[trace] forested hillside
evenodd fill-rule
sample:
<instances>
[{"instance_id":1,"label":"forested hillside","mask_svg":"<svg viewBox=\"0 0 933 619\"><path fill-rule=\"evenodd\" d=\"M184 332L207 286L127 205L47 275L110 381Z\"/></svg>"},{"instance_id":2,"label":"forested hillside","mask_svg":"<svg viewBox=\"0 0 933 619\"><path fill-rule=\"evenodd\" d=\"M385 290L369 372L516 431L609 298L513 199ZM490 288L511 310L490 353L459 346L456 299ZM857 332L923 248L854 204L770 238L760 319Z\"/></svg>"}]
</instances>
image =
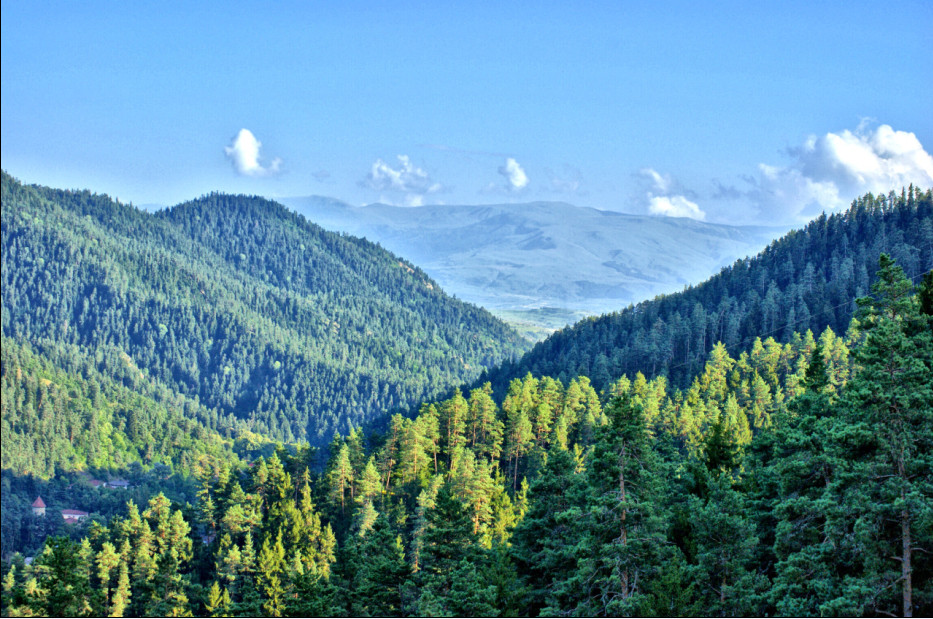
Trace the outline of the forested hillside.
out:
<instances>
[{"instance_id":1,"label":"forested hillside","mask_svg":"<svg viewBox=\"0 0 933 619\"><path fill-rule=\"evenodd\" d=\"M16 556L3 578L3 605L11 615L210 616L851 616L929 615L933 605L933 569L926 555L933 540L933 274L928 273L915 288L888 256L881 256L877 280L843 337L830 330L790 334L788 343L756 339L736 359L720 344L686 389L673 389L664 377L620 376L600 395L585 376L566 382L544 376L513 379L503 395L487 385L423 406L415 419L393 415L387 434L368 439L358 432L333 440L326 469L316 475L307 451L287 449L238 469L222 458L203 457L197 465L198 493L194 506L175 504L159 493L142 505L133 502L106 526L92 526L81 541L54 537L30 566Z\"/></svg>"},{"instance_id":2,"label":"forested hillside","mask_svg":"<svg viewBox=\"0 0 933 619\"><path fill-rule=\"evenodd\" d=\"M793 332L820 331L829 326L837 333L844 332L855 309L855 299L868 293L880 253L889 253L913 282L933 267L933 189L922 192L911 187L898 194L862 196L846 212L818 218L802 229L794 231L775 241L755 257L740 260L703 283L604 316L586 319L551 336L516 363L506 363L479 380L490 380L499 392L513 379L529 373L556 376L565 381L577 375L588 375L597 389L604 389L616 377L641 371L648 377L666 376L672 384L683 387L701 370L715 343L722 342L733 355L743 351L757 337L772 337L786 343Z\"/></svg>"},{"instance_id":3,"label":"forested hillside","mask_svg":"<svg viewBox=\"0 0 933 619\"><path fill-rule=\"evenodd\" d=\"M697 287L579 325L540 344L527 359L495 373L496 381L412 401L419 413L407 417L382 404L385 432L367 435L357 428L335 435L325 455L291 439L290 415L307 425L322 417L311 403L320 367L351 369L319 398L357 397L364 377L392 370L428 382L441 372L451 385L455 368L504 351L468 329L467 317L510 333L479 310L446 299L418 270L362 241L325 233L294 214L260 199L211 196L153 216L98 196L25 187L4 176L3 247L3 546L2 611L9 615L88 616L709 616L928 615L933 609L933 455L933 297L931 192L861 198L848 213L819 220ZM645 327L672 337L671 349L644 347L637 328L625 341L614 326ZM75 469L127 476L132 489L99 489ZM704 318L672 332L681 306ZM550 349L556 373L529 371ZM451 343L475 336L461 358L450 358ZM50 513L33 513L30 503L44 492ZM65 523L63 509L82 507L83 520ZM884 252L885 248L907 262L908 275ZM703 307L727 299L716 318ZM274 446L257 429L290 441ZM616 374L608 360L633 364Z\"/></svg>"},{"instance_id":4,"label":"forested hillside","mask_svg":"<svg viewBox=\"0 0 933 619\"><path fill-rule=\"evenodd\" d=\"M4 172L2 182L2 334L13 343L71 347L67 355L83 355L97 366L101 355L122 354L144 377L211 412L202 416L210 429L229 416L243 422L237 427L288 442L326 443L336 430L344 433L393 409L406 409L453 385L474 379L482 369L521 353L526 342L485 311L445 295L422 271L365 240L329 233L279 205L259 198L213 194L154 215L88 191L65 191L22 185Z\"/></svg>"},{"instance_id":5,"label":"forested hillside","mask_svg":"<svg viewBox=\"0 0 933 619\"><path fill-rule=\"evenodd\" d=\"M35 351L31 346L3 337L0 355L0 392L2 396L2 469L48 479L60 472L100 469L128 470L134 463L148 466L162 464L190 473L193 464L201 455L211 455L237 462L238 458L233 449L234 437L241 434L246 445L259 446L262 440L247 441L248 432L232 418L218 418L217 413L148 380L127 355L112 347L100 351L90 360L74 347L61 346L44 354Z\"/></svg>"}]
</instances>

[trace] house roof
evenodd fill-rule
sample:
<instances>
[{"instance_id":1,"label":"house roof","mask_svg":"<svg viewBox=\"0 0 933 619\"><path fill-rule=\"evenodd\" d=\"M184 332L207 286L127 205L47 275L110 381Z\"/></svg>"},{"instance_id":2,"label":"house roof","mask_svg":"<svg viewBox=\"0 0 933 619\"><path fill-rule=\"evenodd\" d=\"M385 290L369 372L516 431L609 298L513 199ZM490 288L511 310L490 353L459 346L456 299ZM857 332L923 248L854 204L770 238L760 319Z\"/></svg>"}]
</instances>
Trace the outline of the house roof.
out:
<instances>
[{"instance_id":1,"label":"house roof","mask_svg":"<svg viewBox=\"0 0 933 619\"><path fill-rule=\"evenodd\" d=\"M32 508L45 508L46 506L40 495L32 504Z\"/></svg>"},{"instance_id":2,"label":"house roof","mask_svg":"<svg viewBox=\"0 0 933 619\"><path fill-rule=\"evenodd\" d=\"M72 516L87 516L90 514L87 512L78 510L70 509L62 509L61 512L63 516L69 515Z\"/></svg>"}]
</instances>

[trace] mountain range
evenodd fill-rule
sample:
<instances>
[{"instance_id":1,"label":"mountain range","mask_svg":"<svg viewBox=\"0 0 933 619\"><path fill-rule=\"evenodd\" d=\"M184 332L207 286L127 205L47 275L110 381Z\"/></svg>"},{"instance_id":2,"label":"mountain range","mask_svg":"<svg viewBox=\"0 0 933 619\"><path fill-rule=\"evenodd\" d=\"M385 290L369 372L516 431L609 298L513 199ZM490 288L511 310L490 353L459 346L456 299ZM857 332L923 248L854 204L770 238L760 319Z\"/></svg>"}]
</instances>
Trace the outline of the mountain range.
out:
<instances>
[{"instance_id":1,"label":"mountain range","mask_svg":"<svg viewBox=\"0 0 933 619\"><path fill-rule=\"evenodd\" d=\"M2 333L0 338L2 615L37 616L551 616L780 616L929 614L933 575L919 553L930 546L933 397L933 191L861 196L846 212L819 218L696 285L566 327L533 347L486 310L449 296L417 265L365 239L327 231L281 205L259 197L211 194L153 214L98 194L25 185L2 175ZM574 232L535 235L501 211L500 221L512 239L531 234L526 252L557 250ZM626 601L615 601L624 582L631 583Z\"/></svg>"},{"instance_id":2,"label":"mountain range","mask_svg":"<svg viewBox=\"0 0 933 619\"><path fill-rule=\"evenodd\" d=\"M483 205L437 205L402 207L379 204L356 207L332 198L315 197L283 198L279 201L328 229L365 237L418 264L448 292L484 307L514 322L527 322L553 330L585 316L618 310L633 303L699 283L736 259L757 253L783 230L765 227L744 227L707 223L691 219L635 215L556 202Z\"/></svg>"},{"instance_id":3,"label":"mountain range","mask_svg":"<svg viewBox=\"0 0 933 619\"><path fill-rule=\"evenodd\" d=\"M260 433L275 439L320 444L393 409L406 410L426 398L476 377L482 369L524 352L528 343L485 310L445 295L424 271L368 241L325 231L277 203L255 197L212 194L153 214L88 191L66 191L21 184L4 172L2 212L2 336L37 351L48 349L47 360L55 367L67 348L72 369L88 362L103 374L123 376L126 369L204 407L209 428ZM26 427L4 417L5 427L13 438ZM4 457L14 449L4 433Z\"/></svg>"},{"instance_id":4,"label":"mountain range","mask_svg":"<svg viewBox=\"0 0 933 619\"><path fill-rule=\"evenodd\" d=\"M789 232L752 257L740 259L705 281L674 294L662 295L617 312L584 320L555 333L515 363L505 363L480 380L492 379L493 386L503 390L510 381L528 374L556 376L565 381L579 375L588 375L597 389L604 389L620 375L665 376L674 386L685 387L702 368L715 344L720 341L735 355L751 346L756 338L772 337L787 344L795 333L821 332L828 327L838 334L845 333L856 310L855 299L869 294L882 252L891 256L914 283L933 268L933 192L910 191L876 196L869 194L856 199L848 210L828 216L823 214L801 229Z\"/></svg>"}]
</instances>

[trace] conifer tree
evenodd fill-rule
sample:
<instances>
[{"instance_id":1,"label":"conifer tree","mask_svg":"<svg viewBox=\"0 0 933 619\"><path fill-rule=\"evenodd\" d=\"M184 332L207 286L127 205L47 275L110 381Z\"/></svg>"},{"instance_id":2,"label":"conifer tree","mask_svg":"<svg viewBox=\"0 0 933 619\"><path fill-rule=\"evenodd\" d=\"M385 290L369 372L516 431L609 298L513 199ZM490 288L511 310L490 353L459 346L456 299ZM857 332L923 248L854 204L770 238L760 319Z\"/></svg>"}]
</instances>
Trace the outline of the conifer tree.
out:
<instances>
[{"instance_id":1,"label":"conifer tree","mask_svg":"<svg viewBox=\"0 0 933 619\"><path fill-rule=\"evenodd\" d=\"M556 587L556 598L565 600L575 613L596 616L615 616L638 613L644 602L644 584L655 576L660 565L665 536L659 502L661 478L657 459L641 408L634 405L628 393L614 397L607 408L609 424L597 431L597 442L587 464L584 503L587 509L574 523L576 543L577 569ZM549 612L557 612L558 608L550 608Z\"/></svg>"},{"instance_id":2,"label":"conifer tree","mask_svg":"<svg viewBox=\"0 0 933 619\"><path fill-rule=\"evenodd\" d=\"M916 610L915 590L921 592L921 600L929 594L929 572L922 571L926 580L917 581L915 556L923 552L931 540L929 523L933 521L933 334L931 316L921 311L923 298L916 294L901 270L887 255L881 254L877 281L872 287L872 296L858 299L863 340L854 351L857 370L846 387L842 400L846 425L840 428L836 444L846 465L834 486L860 549L860 577L847 579L842 597L829 605L837 612L899 613L910 617Z\"/></svg>"},{"instance_id":3,"label":"conifer tree","mask_svg":"<svg viewBox=\"0 0 933 619\"><path fill-rule=\"evenodd\" d=\"M527 590L523 604L523 614L537 617L546 604L556 608L564 607L561 599L556 598L555 585L570 578L576 567L575 541L572 536L574 522L582 515L583 507L573 500L580 497L580 490L573 488L579 481L573 456L566 450L555 446L551 450L545 466L538 477L530 484L528 511L516 527L512 540L512 556Z\"/></svg>"}]
</instances>

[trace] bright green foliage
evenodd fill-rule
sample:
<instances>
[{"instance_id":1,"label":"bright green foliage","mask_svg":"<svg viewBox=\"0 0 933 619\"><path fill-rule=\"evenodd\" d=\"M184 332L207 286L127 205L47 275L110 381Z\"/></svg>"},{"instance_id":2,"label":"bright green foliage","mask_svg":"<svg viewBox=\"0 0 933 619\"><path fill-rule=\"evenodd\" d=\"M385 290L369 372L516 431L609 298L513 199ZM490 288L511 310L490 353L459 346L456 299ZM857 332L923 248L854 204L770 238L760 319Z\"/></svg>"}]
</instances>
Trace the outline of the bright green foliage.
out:
<instances>
[{"instance_id":1,"label":"bright green foliage","mask_svg":"<svg viewBox=\"0 0 933 619\"><path fill-rule=\"evenodd\" d=\"M287 584L286 571L286 555L282 540L281 533L273 541L269 535L264 540L258 559L256 575L256 586L263 599L262 606L265 616L276 617L283 617Z\"/></svg>"},{"instance_id":2,"label":"bright green foliage","mask_svg":"<svg viewBox=\"0 0 933 619\"><path fill-rule=\"evenodd\" d=\"M214 580L208 595L208 600L205 605L205 609L210 617L218 617L229 616L231 609L231 599L228 591L225 587L222 592L218 583Z\"/></svg>"},{"instance_id":3,"label":"bright green foliage","mask_svg":"<svg viewBox=\"0 0 933 619\"><path fill-rule=\"evenodd\" d=\"M93 596L88 577L90 567L80 555L80 545L62 537L49 539L43 553L37 558L34 569L36 581L34 587L27 587L27 604L43 616L73 617L92 616L98 614L92 604Z\"/></svg>"},{"instance_id":4,"label":"bright green foliage","mask_svg":"<svg viewBox=\"0 0 933 619\"><path fill-rule=\"evenodd\" d=\"M481 387L471 391L469 405L469 417L470 447L479 454L484 455L496 463L501 455L504 429L502 421L498 420L496 404L492 397L492 386L487 382Z\"/></svg>"},{"instance_id":5,"label":"bright green foliage","mask_svg":"<svg viewBox=\"0 0 933 619\"><path fill-rule=\"evenodd\" d=\"M535 410L535 398L537 387L537 381L530 374L522 380L514 379L509 388L509 392L503 403L503 410L506 419L505 424L506 433L505 440L505 450L512 475L513 490L517 487L518 473L521 467L522 458L527 454L533 444L534 434L530 414Z\"/></svg>"},{"instance_id":6,"label":"bright green foliage","mask_svg":"<svg viewBox=\"0 0 933 619\"><path fill-rule=\"evenodd\" d=\"M234 452L234 441L222 437L221 432L211 428L213 414L193 400L170 392L141 374L124 354L112 349L101 350L96 357L87 355L76 346L53 346L45 341L30 345L4 335L0 341L0 386L3 434L2 467L48 479L57 470L80 470L90 467L125 469L134 463L175 465L181 471L190 472L199 457L210 454L235 464L240 460Z\"/></svg>"},{"instance_id":7,"label":"bright green foliage","mask_svg":"<svg viewBox=\"0 0 933 619\"><path fill-rule=\"evenodd\" d=\"M598 394L589 379L524 375L499 394L487 383L438 402L424 402L413 419L398 413L370 437L355 429L334 440L325 463L305 444L268 448L247 466L218 453L202 453L187 466L196 476L182 491L153 496L143 511L130 501L122 517L64 528L82 543L52 537L31 567L20 559L3 565L3 611L11 615L45 613L50 603L73 614L290 616L517 615L670 616L929 614L933 604L933 572L925 552L931 546L931 395L933 277L925 278L917 291L885 257L877 284L843 338L834 330L794 332L781 304L787 282L747 281L762 297L762 318L780 332L783 342L764 335L732 348L744 323L733 324L729 302L713 313L699 302L689 312L691 351L710 350L708 362L684 356L690 379L677 382L652 372L666 363L651 356L631 377L610 375L622 354L607 348L592 362L606 389ZM40 538L50 517L18 516L11 528L9 487L27 483L4 474L3 527ZM812 263L810 284L797 284L796 318L809 304L807 286L822 292L818 260L781 257L775 272L790 277L796 265ZM22 410L47 411L40 388L21 389ZM635 344L661 353L667 318L654 315L652 342ZM889 218L900 218L900 207L885 215L888 241L895 247L902 241ZM73 567L67 573L51 570L53 554ZM104 404L109 396L88 386L88 398ZM50 486L41 486L46 502L58 501ZM913 209L926 208L913 192ZM56 598L49 585L64 583Z\"/></svg>"},{"instance_id":8,"label":"bright green foliage","mask_svg":"<svg viewBox=\"0 0 933 619\"><path fill-rule=\"evenodd\" d=\"M340 447L336 459L329 473L330 491L331 499L340 506L341 511L345 512L346 504L348 500L352 499L354 487L353 483L355 475L349 456L349 449L345 442Z\"/></svg>"}]
</instances>

